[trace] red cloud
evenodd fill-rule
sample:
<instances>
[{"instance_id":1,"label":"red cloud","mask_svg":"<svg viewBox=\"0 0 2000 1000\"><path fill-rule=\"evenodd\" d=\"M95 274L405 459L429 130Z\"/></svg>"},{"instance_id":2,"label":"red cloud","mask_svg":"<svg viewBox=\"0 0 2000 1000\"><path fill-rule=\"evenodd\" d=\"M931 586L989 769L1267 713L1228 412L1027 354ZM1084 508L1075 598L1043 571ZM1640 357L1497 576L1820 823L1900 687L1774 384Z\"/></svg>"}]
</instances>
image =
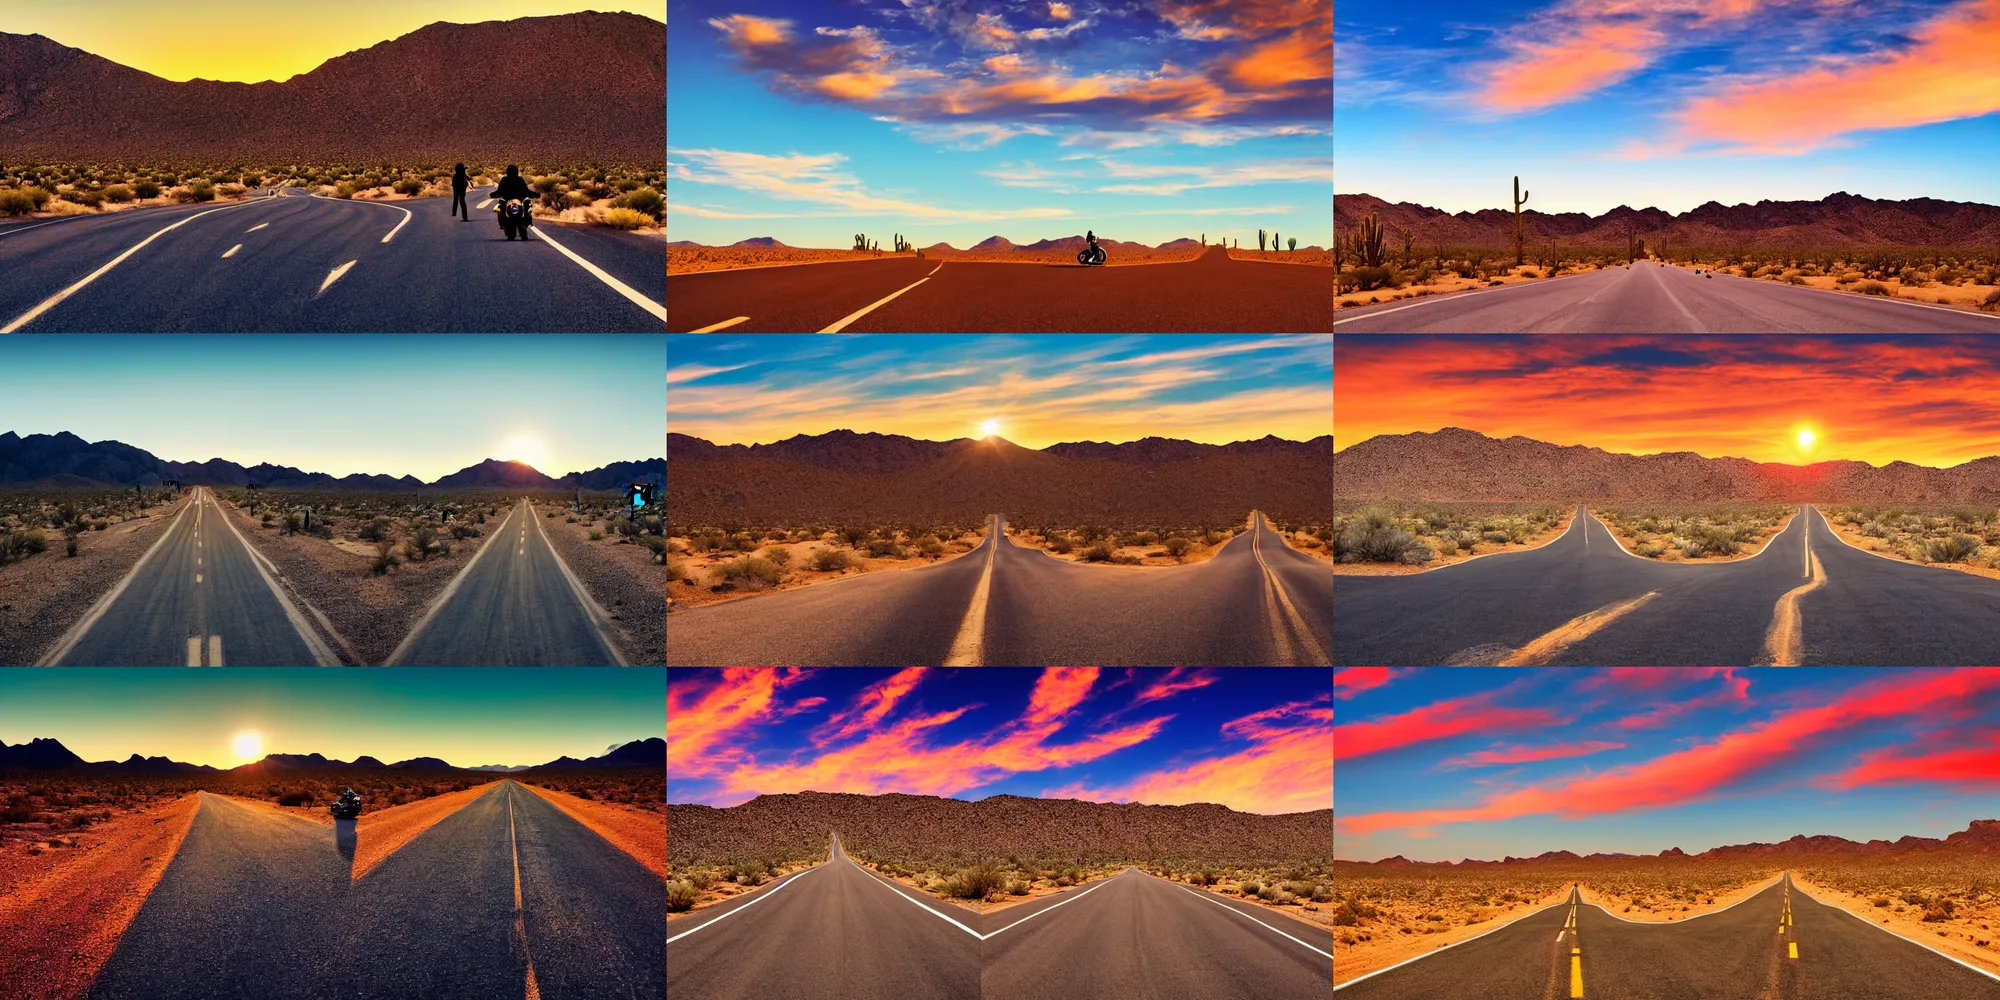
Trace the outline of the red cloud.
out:
<instances>
[{"instance_id":1,"label":"red cloud","mask_svg":"<svg viewBox=\"0 0 2000 1000\"><path fill-rule=\"evenodd\" d=\"M1384 685L1396 676L1399 668L1381 667L1348 667L1336 670L1333 680L1336 697L1346 699L1364 691Z\"/></svg>"},{"instance_id":2,"label":"red cloud","mask_svg":"<svg viewBox=\"0 0 2000 1000\"><path fill-rule=\"evenodd\" d=\"M1699 668L1617 668L1636 672L1609 677L1608 686L1623 686L1632 692L1657 693L1681 686L1685 683L1712 677L1722 678L1722 689L1710 694L1690 699L1666 700L1649 710L1620 718L1616 724L1623 729L1658 728L1690 712L1713 706L1731 704L1748 705L1749 677L1738 675L1735 667L1703 667Z\"/></svg>"},{"instance_id":3,"label":"red cloud","mask_svg":"<svg viewBox=\"0 0 2000 1000\"><path fill-rule=\"evenodd\" d=\"M884 680L871 685L857 694L849 707L836 713L811 734L816 743L832 743L871 728L890 712L901 698L918 685L927 673L925 667L909 667Z\"/></svg>"},{"instance_id":4,"label":"red cloud","mask_svg":"<svg viewBox=\"0 0 2000 1000\"><path fill-rule=\"evenodd\" d=\"M1445 761L1447 767L1481 766L1526 763L1588 755L1623 748L1628 744L1602 741L1585 741L1573 744L1551 744L1536 746L1520 745L1498 746Z\"/></svg>"},{"instance_id":5,"label":"red cloud","mask_svg":"<svg viewBox=\"0 0 2000 1000\"><path fill-rule=\"evenodd\" d=\"M1363 722L1347 723L1333 727L1335 755L1343 759L1351 759L1418 743L1461 736L1470 733L1485 733L1559 725L1562 720L1547 709L1519 709L1493 705L1493 692L1433 703L1395 715Z\"/></svg>"},{"instance_id":6,"label":"red cloud","mask_svg":"<svg viewBox=\"0 0 2000 1000\"><path fill-rule=\"evenodd\" d=\"M1191 668L1176 667L1143 690L1128 707L1133 707L1164 699L1186 691L1198 689L1213 684L1217 679L1213 672Z\"/></svg>"},{"instance_id":7,"label":"red cloud","mask_svg":"<svg viewBox=\"0 0 2000 1000\"><path fill-rule=\"evenodd\" d=\"M1972 788L1989 787L2000 783L2000 736L1994 736L1989 745L1902 756L1886 751L1869 755L1859 764L1823 782L1833 788L1844 790L1866 785L1898 785L1920 783L1940 783Z\"/></svg>"},{"instance_id":8,"label":"red cloud","mask_svg":"<svg viewBox=\"0 0 2000 1000\"><path fill-rule=\"evenodd\" d=\"M1220 730L1225 737L1250 744L1244 750L1137 777L1111 789L1074 785L1044 792L1046 796L1079 798L1097 801L1178 805L1196 802L1214 802L1244 811L1272 814L1331 809L1333 796L1332 711L1330 697L1287 703L1224 723Z\"/></svg>"},{"instance_id":9,"label":"red cloud","mask_svg":"<svg viewBox=\"0 0 2000 1000\"><path fill-rule=\"evenodd\" d=\"M775 692L805 676L798 668L728 668L710 680L700 677L668 684L666 709L668 770L688 778L716 773L742 754L734 748L716 749L726 739L744 734L773 715Z\"/></svg>"},{"instance_id":10,"label":"red cloud","mask_svg":"<svg viewBox=\"0 0 2000 1000\"><path fill-rule=\"evenodd\" d=\"M1517 42L1509 58L1491 67L1476 98L1491 109L1507 112L1530 111L1575 99L1623 80L1650 63L1664 37L1646 23L1586 23L1570 34L1545 42Z\"/></svg>"}]
</instances>

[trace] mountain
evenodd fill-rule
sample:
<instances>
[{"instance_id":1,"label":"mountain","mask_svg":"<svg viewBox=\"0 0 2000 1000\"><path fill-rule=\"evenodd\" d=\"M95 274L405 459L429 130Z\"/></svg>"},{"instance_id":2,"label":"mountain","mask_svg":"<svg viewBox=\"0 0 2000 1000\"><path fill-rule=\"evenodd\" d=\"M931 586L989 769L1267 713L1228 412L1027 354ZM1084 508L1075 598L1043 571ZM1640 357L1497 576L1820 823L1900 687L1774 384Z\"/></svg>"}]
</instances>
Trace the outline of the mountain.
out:
<instances>
[{"instance_id":1,"label":"mountain","mask_svg":"<svg viewBox=\"0 0 2000 1000\"><path fill-rule=\"evenodd\" d=\"M1818 201L1767 201L1727 206L1711 201L1685 213L1673 214L1657 208L1634 209L1622 205L1596 217L1578 212L1551 214L1529 209L1521 213L1529 242L1556 237L1566 242L1623 247L1628 230L1656 246L1760 246L1802 248L1962 246L2000 241L2000 206L1933 199L1877 200L1838 191ZM1418 247L1512 247L1514 214L1498 208L1454 214L1412 203L1392 203L1368 194L1335 194L1335 232L1350 233L1367 214L1376 214L1394 243L1407 230Z\"/></svg>"},{"instance_id":2,"label":"mountain","mask_svg":"<svg viewBox=\"0 0 2000 1000\"><path fill-rule=\"evenodd\" d=\"M744 239L729 245L733 247L783 248L789 246L771 237L757 237Z\"/></svg>"},{"instance_id":3,"label":"mountain","mask_svg":"<svg viewBox=\"0 0 2000 1000\"><path fill-rule=\"evenodd\" d=\"M464 770L481 771L500 773L508 773L530 769L533 765L506 765L490 764L464 768Z\"/></svg>"},{"instance_id":4,"label":"mountain","mask_svg":"<svg viewBox=\"0 0 2000 1000\"><path fill-rule=\"evenodd\" d=\"M586 12L471 24L437 23L331 60L280 83L170 82L37 35L0 34L0 159L45 161L415 163L572 161L652 165L664 160L665 24L636 14Z\"/></svg>"},{"instance_id":5,"label":"mountain","mask_svg":"<svg viewBox=\"0 0 2000 1000\"><path fill-rule=\"evenodd\" d=\"M633 767L652 767L665 771L665 740L659 736L623 744L601 756L580 760L564 755L535 769L567 769Z\"/></svg>"},{"instance_id":6,"label":"mountain","mask_svg":"<svg viewBox=\"0 0 2000 1000\"><path fill-rule=\"evenodd\" d=\"M802 792L760 796L730 808L668 803L670 861L743 856L804 856L824 851L828 832L837 831L848 850L933 858L942 855L1062 859L1071 863L1092 859L1140 861L1175 856L1228 864L1329 859L1333 842L1332 810L1280 815L1246 813L1209 803L1174 806L1105 803L999 795L973 802L927 795Z\"/></svg>"},{"instance_id":7,"label":"mountain","mask_svg":"<svg viewBox=\"0 0 2000 1000\"><path fill-rule=\"evenodd\" d=\"M563 477L563 482L589 490L624 490L630 483L650 481L665 489L665 458L624 462L614 462L586 472L570 472Z\"/></svg>"},{"instance_id":8,"label":"mountain","mask_svg":"<svg viewBox=\"0 0 2000 1000\"><path fill-rule=\"evenodd\" d=\"M998 235L994 235L970 247L968 251L1000 251L1016 249L1016 245L1004 237Z\"/></svg>"},{"instance_id":9,"label":"mountain","mask_svg":"<svg viewBox=\"0 0 2000 1000\"><path fill-rule=\"evenodd\" d=\"M399 762L389 766L394 769L423 770L453 770L453 765L441 759L433 757L419 757Z\"/></svg>"},{"instance_id":10,"label":"mountain","mask_svg":"<svg viewBox=\"0 0 2000 1000\"><path fill-rule=\"evenodd\" d=\"M1878 839L1861 842L1833 835L1798 835L1781 842L1717 846L1691 855L1674 846L1657 854L1662 859L1705 860L1756 858L1782 859L1808 857L1859 857L1938 852L2000 853L2000 819L1971 820L1966 830L1954 832L1941 839L1906 835L1894 841ZM1645 856L1623 853L1596 853L1580 856L1568 851L1552 851L1530 858L1505 857L1499 862L1465 859L1458 862L1410 862L1398 855L1374 863L1342 862L1338 864L1360 867L1372 865L1397 866L1417 864L1440 866L1489 866L1558 861L1627 860Z\"/></svg>"},{"instance_id":11,"label":"mountain","mask_svg":"<svg viewBox=\"0 0 2000 1000\"><path fill-rule=\"evenodd\" d=\"M1235 524L1255 508L1281 519L1322 519L1329 512L1333 463L1330 435L1302 443L1273 438L1217 446L1154 437L1116 446L1099 442L1064 443L1037 451L996 438L934 442L893 435L838 430L758 445L720 445L684 434L668 433L668 511L681 521L701 525L738 521L752 524L914 521L977 523L996 510L1023 524L1114 520L1189 526Z\"/></svg>"},{"instance_id":12,"label":"mountain","mask_svg":"<svg viewBox=\"0 0 2000 1000\"><path fill-rule=\"evenodd\" d=\"M0 741L0 770L52 770L72 768L90 768L138 774L214 773L219 770L209 765L193 765L159 757L144 757L136 752L124 761L86 762L53 738L37 738L13 747ZM363 755L350 762L325 757L320 754L273 754L229 770L233 773L273 773L370 769L513 772L534 769L529 765L487 765L471 768L459 768L438 757L418 757L385 766L377 757ZM665 770L665 739L655 737L612 746L605 755L580 761L565 756L540 766L554 768L656 767Z\"/></svg>"},{"instance_id":13,"label":"mountain","mask_svg":"<svg viewBox=\"0 0 2000 1000\"><path fill-rule=\"evenodd\" d=\"M26 743L10 747L0 740L0 769L29 770L42 770L84 765L84 761L56 739L46 738L35 738Z\"/></svg>"},{"instance_id":14,"label":"mountain","mask_svg":"<svg viewBox=\"0 0 2000 1000\"><path fill-rule=\"evenodd\" d=\"M524 462L487 459L477 464L440 478L434 486L454 489L500 487L543 490L560 488L560 482L543 474Z\"/></svg>"},{"instance_id":15,"label":"mountain","mask_svg":"<svg viewBox=\"0 0 2000 1000\"><path fill-rule=\"evenodd\" d=\"M1391 500L1411 502L1704 503L1984 504L2000 491L2000 457L1986 457L1943 469L1896 461L1880 467L1857 461L1832 461L1798 466L1728 457L1711 458L1684 451L1639 456L1583 446L1562 446L1518 436L1497 439L1469 430L1448 427L1438 431L1372 437L1336 453L1333 460L1334 497L1344 500Z\"/></svg>"}]
</instances>

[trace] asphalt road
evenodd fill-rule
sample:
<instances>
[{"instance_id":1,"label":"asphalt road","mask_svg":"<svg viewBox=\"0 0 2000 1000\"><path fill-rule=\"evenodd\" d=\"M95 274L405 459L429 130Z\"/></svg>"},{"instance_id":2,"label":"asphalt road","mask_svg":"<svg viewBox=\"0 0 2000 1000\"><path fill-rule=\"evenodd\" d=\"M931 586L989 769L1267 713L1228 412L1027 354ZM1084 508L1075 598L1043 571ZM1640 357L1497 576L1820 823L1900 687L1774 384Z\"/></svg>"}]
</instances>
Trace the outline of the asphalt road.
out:
<instances>
[{"instance_id":1,"label":"asphalt road","mask_svg":"<svg viewBox=\"0 0 2000 1000\"><path fill-rule=\"evenodd\" d=\"M535 223L543 238L508 242L490 211L473 210L469 222L451 216L449 197L360 203L312 196L298 189L278 189L274 196L236 203L150 208L54 221L37 219L0 228L0 329L26 332L656 332L664 329L664 247L660 240L598 227ZM478 205L489 188L468 194L469 205ZM597 274L556 247L561 246L603 273Z\"/></svg>"},{"instance_id":2,"label":"asphalt road","mask_svg":"<svg viewBox=\"0 0 2000 1000\"><path fill-rule=\"evenodd\" d=\"M42 657L46 665L101 666L334 666L339 662L277 586L270 569L233 528L206 488L197 487L167 529L129 574Z\"/></svg>"},{"instance_id":3,"label":"asphalt road","mask_svg":"<svg viewBox=\"0 0 2000 1000\"><path fill-rule=\"evenodd\" d=\"M1913 304L1723 275L1697 275L1690 270L1651 262L1642 262L1547 281L1342 310L1333 325L1343 332L1504 333L1588 332L1593 333L1795 333L1954 332L2000 333L2000 315Z\"/></svg>"},{"instance_id":4,"label":"asphalt road","mask_svg":"<svg viewBox=\"0 0 2000 1000\"><path fill-rule=\"evenodd\" d=\"M1714 564L1653 562L1624 551L1601 522L1581 511L1563 537L1534 550L1489 556L1415 575L1396 577L1343 577L1337 581L1334 641L1342 664L1399 665L1548 664L1707 665L1971 665L2000 661L2000 634L1988 626L2000 609L2000 580L1891 560L1841 542L1817 509L1807 506L1761 553L1744 560Z\"/></svg>"},{"instance_id":5,"label":"asphalt road","mask_svg":"<svg viewBox=\"0 0 2000 1000\"><path fill-rule=\"evenodd\" d=\"M1232 260L1217 246L1193 262L1085 267L1079 265L935 260L902 257L678 274L668 277L671 332L703 331L745 316L726 328L736 332L1135 332L1156 331L1323 332L1331 329L1332 274L1322 266Z\"/></svg>"},{"instance_id":6,"label":"asphalt road","mask_svg":"<svg viewBox=\"0 0 2000 1000\"><path fill-rule=\"evenodd\" d=\"M590 606L589 598L550 545L529 502L523 498L493 530L491 536L389 658L388 666L624 666L605 630L610 626Z\"/></svg>"},{"instance_id":7,"label":"asphalt road","mask_svg":"<svg viewBox=\"0 0 2000 1000\"><path fill-rule=\"evenodd\" d=\"M1344 1000L1542 1000L1567 997L1610 1000L1987 1000L2000 995L2000 982L1808 897L1785 877L1756 895L1713 913L1673 922L1633 922L1583 902L1573 889L1571 899L1459 944L1336 986Z\"/></svg>"},{"instance_id":8,"label":"asphalt road","mask_svg":"<svg viewBox=\"0 0 2000 1000\"><path fill-rule=\"evenodd\" d=\"M674 613L668 618L668 665L1190 665L1329 665L1334 595L1332 567L1287 547L1257 513L1254 525L1205 562L1183 567L1151 568L1079 565L1014 544L993 524L977 549L935 566L866 575Z\"/></svg>"},{"instance_id":9,"label":"asphalt road","mask_svg":"<svg viewBox=\"0 0 2000 1000\"><path fill-rule=\"evenodd\" d=\"M830 862L669 925L668 990L678 1000L847 1000L1068 1000L1079 997L1116 997L1143 1000L1284 1000L1323 997L1331 981L1332 931L1267 911L1196 892L1134 870L990 914L978 914L937 901L868 872L849 860L835 845Z\"/></svg>"},{"instance_id":10,"label":"asphalt road","mask_svg":"<svg viewBox=\"0 0 2000 1000\"><path fill-rule=\"evenodd\" d=\"M331 827L205 794L186 839L87 994L93 1000L258 1000L278 996L301 1000L526 997L530 966L544 1000L662 996L664 885L658 877L526 789L506 781L428 829L359 879L351 882L352 824ZM516 908L516 857L521 905Z\"/></svg>"}]
</instances>

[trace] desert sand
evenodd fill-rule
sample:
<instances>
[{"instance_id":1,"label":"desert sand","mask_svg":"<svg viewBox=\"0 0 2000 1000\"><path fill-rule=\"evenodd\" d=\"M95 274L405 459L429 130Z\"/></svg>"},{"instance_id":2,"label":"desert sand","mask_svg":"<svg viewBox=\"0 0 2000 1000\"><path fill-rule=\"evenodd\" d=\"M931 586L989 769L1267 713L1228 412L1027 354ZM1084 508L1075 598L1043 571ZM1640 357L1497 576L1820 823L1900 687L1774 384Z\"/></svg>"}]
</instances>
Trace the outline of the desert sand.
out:
<instances>
[{"instance_id":1,"label":"desert sand","mask_svg":"<svg viewBox=\"0 0 2000 1000\"><path fill-rule=\"evenodd\" d=\"M1899 278L1869 279L1841 283L1834 275L1812 276L1800 275L1805 287L1865 296L1861 289L1872 282L1886 288L1891 298L1976 312L1980 311L1985 299L2000 290L2000 286L1966 283L1948 286L1933 282L1907 288ZM1726 265L1719 261L1698 263L1669 262L1675 266L1690 270L1700 269L1726 273ZM1990 307L1983 311L1992 312Z\"/></svg>"},{"instance_id":2,"label":"desert sand","mask_svg":"<svg viewBox=\"0 0 2000 1000\"><path fill-rule=\"evenodd\" d=\"M1778 881L1782 872L1757 881L1719 892L1703 892L1690 902L1687 898L1636 891L1623 895L1585 883L1580 883L1579 892L1584 903L1598 906L1623 919L1639 922L1672 922L1718 911L1757 894Z\"/></svg>"},{"instance_id":3,"label":"desert sand","mask_svg":"<svg viewBox=\"0 0 2000 1000\"><path fill-rule=\"evenodd\" d=\"M1905 862L1879 867L1870 874L1865 866L1856 866L1847 874L1815 870L1793 872L1794 885L1819 902L1844 909L1885 930L1943 952L1990 972L2000 973L2000 935L1991 928L2000 918L2000 900L1980 885L1980 875L1991 876L1991 856L1983 856L1975 863L1982 871L1970 871L1971 865L1937 864L1936 878L1913 877ZM1935 884L1943 882L1957 887L1962 900L1944 913L1924 904L1943 895L1948 901L1951 892L1940 893ZM1842 883L1854 891L1833 887Z\"/></svg>"},{"instance_id":4,"label":"desert sand","mask_svg":"<svg viewBox=\"0 0 2000 1000\"><path fill-rule=\"evenodd\" d=\"M673 245L667 246L667 269L669 274L677 274L789 264L872 259L888 256L915 257L914 253L783 247L718 247Z\"/></svg>"},{"instance_id":5,"label":"desert sand","mask_svg":"<svg viewBox=\"0 0 2000 1000\"><path fill-rule=\"evenodd\" d=\"M1239 246L1228 249L1230 259L1239 260L1302 264L1330 267L1334 266L1334 256L1332 251L1315 247L1301 248L1297 250L1277 250L1265 252Z\"/></svg>"},{"instance_id":6,"label":"desert sand","mask_svg":"<svg viewBox=\"0 0 2000 1000\"><path fill-rule=\"evenodd\" d=\"M830 538L803 542L762 544L753 552L715 550L704 554L686 554L691 540L687 535L669 539L671 553L678 544L680 551L672 556L690 578L670 585L667 594L674 609L688 609L740 599L757 594L798 588L873 573L913 569L941 563L969 552L979 544L983 536L969 532L945 542L943 555L933 560L913 555L905 559L865 556ZM784 549L790 553L784 576L777 585L754 590L742 588L717 593L709 588L724 582L714 568L733 559ZM841 549L862 563L862 568L827 571L814 570L811 565L818 552Z\"/></svg>"},{"instance_id":7,"label":"desert sand","mask_svg":"<svg viewBox=\"0 0 2000 1000\"><path fill-rule=\"evenodd\" d=\"M1714 556L1705 555L1693 560L1683 560L1678 550L1669 547L1656 558L1662 562L1688 561L1703 564L1738 561L1757 555L1776 537L1786 529L1798 514L1795 508L1774 526L1762 527L1754 541L1738 542L1738 550L1734 555ZM1660 539L1656 534L1630 531L1626 522L1599 514L1599 518L1609 529L1614 537L1627 552L1635 554L1639 544Z\"/></svg>"},{"instance_id":8,"label":"desert sand","mask_svg":"<svg viewBox=\"0 0 2000 1000\"><path fill-rule=\"evenodd\" d=\"M530 790L632 857L665 880L666 874L666 826L663 814L618 803L582 799L564 792L523 784Z\"/></svg>"}]
</instances>

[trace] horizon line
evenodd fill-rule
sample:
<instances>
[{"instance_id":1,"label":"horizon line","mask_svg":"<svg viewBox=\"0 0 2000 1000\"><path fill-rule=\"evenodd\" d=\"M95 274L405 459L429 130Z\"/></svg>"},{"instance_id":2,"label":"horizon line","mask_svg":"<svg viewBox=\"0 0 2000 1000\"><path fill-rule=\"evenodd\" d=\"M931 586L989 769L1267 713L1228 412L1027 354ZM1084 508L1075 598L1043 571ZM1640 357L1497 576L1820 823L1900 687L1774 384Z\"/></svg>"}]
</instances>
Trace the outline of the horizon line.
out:
<instances>
[{"instance_id":1,"label":"horizon line","mask_svg":"<svg viewBox=\"0 0 2000 1000\"><path fill-rule=\"evenodd\" d=\"M1336 440L1334 449L1337 453L1380 438L1419 435L1438 435L1450 430L1460 430L1495 441L1504 441L1516 438L1534 443L1562 448L1579 447L1615 455L1626 455L1634 457L1649 457L1662 455L1689 454L1707 461L1736 460L1762 466L1775 466L1794 469L1806 469L1814 466L1839 462L1850 462L1879 470L1895 464L1902 464L1920 468L1944 471L1992 458L2000 458L2000 454L1982 456L1947 466L1934 466L1896 459L1882 465L1876 465L1863 459L1843 458L1830 458L1802 465L1782 462L1770 462L1734 455L1707 455L1691 450L1642 452L1613 450L1594 445L1580 444L1565 444L1516 434L1499 437L1469 428L1446 426L1434 431L1412 431L1393 433L1378 433L1343 447Z\"/></svg>"},{"instance_id":2,"label":"horizon line","mask_svg":"<svg viewBox=\"0 0 2000 1000\"><path fill-rule=\"evenodd\" d=\"M1626 208L1636 212L1655 210L1679 217L1690 213L1707 204L1717 204L1725 208L1750 207L1766 203L1820 203L1839 194L1881 203L1928 200L1960 205L1973 205L2000 208L2000 204L1977 201L1964 201L1926 196L1918 196L1907 198L1877 198L1845 191L1833 191L1816 199L1802 198L1763 198L1753 202L1724 203L1712 198L1683 210L1677 211L1652 205L1637 209L1624 201L1597 212L1577 210L1569 212L1550 212L1539 209L1524 209L1523 214L1537 213L1550 217L1566 214L1583 214L1593 217L1606 215L1619 208ZM1392 205L1412 205L1453 215L1477 213L1487 211L1511 212L1496 205L1482 208L1450 210L1416 201L1400 200L1363 191L1335 192L1335 197L1371 197Z\"/></svg>"},{"instance_id":3,"label":"horizon line","mask_svg":"<svg viewBox=\"0 0 2000 1000\"><path fill-rule=\"evenodd\" d=\"M814 789L805 789L791 792L760 792L742 801L729 806L717 806L710 803L668 800L668 805L694 805L719 809L737 808L765 796L817 794L822 795L850 795L871 799L894 795L954 800L974 804L994 798L1006 797L1044 801L1066 801L1083 802L1098 805L1135 805L1164 808L1180 808L1199 805L1212 806L1247 815L1270 816L1316 815L1322 812L1332 812L1332 807L1284 813L1259 813L1216 802L1194 802L1173 804L1144 802L1135 800L1120 802L1078 798L1066 796L1025 795L1009 792L998 792L975 799L951 795L893 791L883 792L831 792Z\"/></svg>"},{"instance_id":4,"label":"horizon line","mask_svg":"<svg viewBox=\"0 0 2000 1000\"><path fill-rule=\"evenodd\" d=\"M960 437L941 440L913 437L908 435L871 431L855 431L850 428L836 428L832 430L816 433L798 432L788 437L765 442L723 442L693 434L668 430L668 433L703 441L719 447L733 446L752 447L779 443L801 437L810 438L822 437L842 432L858 435L873 434L884 437L900 437L908 440L944 444L960 441L981 441L996 440L1028 450L1043 451L1058 444L1106 444L1117 445L1130 444L1149 439L1175 441L1219 447L1273 438L1287 443L1306 444L1323 437L1332 437L1331 433L1300 441L1268 433L1261 438L1250 438L1221 443L1152 435L1121 441L1102 441L1090 440L1057 442L1040 448L1030 448L998 434L975 437Z\"/></svg>"}]
</instances>

